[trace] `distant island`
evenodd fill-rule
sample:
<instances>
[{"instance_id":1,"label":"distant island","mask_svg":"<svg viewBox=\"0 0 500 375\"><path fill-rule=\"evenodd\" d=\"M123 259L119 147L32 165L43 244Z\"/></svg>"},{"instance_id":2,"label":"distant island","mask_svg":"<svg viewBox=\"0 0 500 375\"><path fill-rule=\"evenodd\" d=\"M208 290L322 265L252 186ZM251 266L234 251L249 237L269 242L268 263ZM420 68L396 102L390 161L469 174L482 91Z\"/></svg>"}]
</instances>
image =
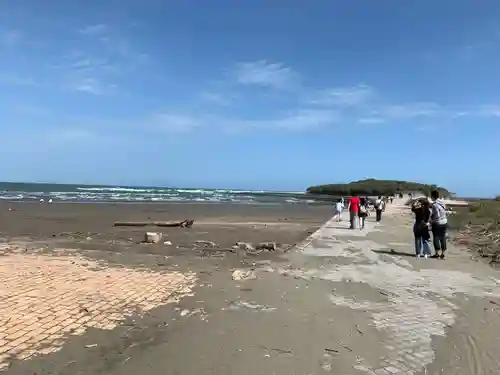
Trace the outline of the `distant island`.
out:
<instances>
[{"instance_id":1,"label":"distant island","mask_svg":"<svg viewBox=\"0 0 500 375\"><path fill-rule=\"evenodd\" d=\"M343 196L348 196L352 194L371 196L386 196L395 195L401 193L416 192L420 192L428 196L432 190L438 190L443 197L448 197L453 194L446 189L432 184L425 184L413 182L393 180L366 179L345 184L328 184L308 187L307 192L309 194Z\"/></svg>"}]
</instances>

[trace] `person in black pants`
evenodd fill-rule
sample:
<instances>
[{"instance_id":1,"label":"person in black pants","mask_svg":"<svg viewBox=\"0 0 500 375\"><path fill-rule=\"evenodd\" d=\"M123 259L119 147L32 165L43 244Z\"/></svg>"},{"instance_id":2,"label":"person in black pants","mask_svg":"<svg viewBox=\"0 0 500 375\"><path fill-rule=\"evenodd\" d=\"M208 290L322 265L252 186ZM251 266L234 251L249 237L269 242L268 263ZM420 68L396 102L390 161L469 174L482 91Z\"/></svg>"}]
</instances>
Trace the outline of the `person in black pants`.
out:
<instances>
[{"instance_id":1,"label":"person in black pants","mask_svg":"<svg viewBox=\"0 0 500 375\"><path fill-rule=\"evenodd\" d=\"M427 259L430 255L430 245L429 222L431 215L430 203L426 198L422 198L414 201L412 205L412 211L415 215L415 220L413 230L415 242L415 250L417 258L425 257L423 258Z\"/></svg>"},{"instance_id":2,"label":"person in black pants","mask_svg":"<svg viewBox=\"0 0 500 375\"><path fill-rule=\"evenodd\" d=\"M445 259L445 253L447 249L446 236L447 238L447 220L446 207L443 199L439 198L439 192L435 190L431 192L431 197L433 201L432 206L432 210L431 223L433 238L433 243L435 251L434 258Z\"/></svg>"},{"instance_id":3,"label":"person in black pants","mask_svg":"<svg viewBox=\"0 0 500 375\"><path fill-rule=\"evenodd\" d=\"M375 202L376 217L376 221L379 222L381 221L382 212L384 208L384 203L381 196L378 196L377 200Z\"/></svg>"}]
</instances>

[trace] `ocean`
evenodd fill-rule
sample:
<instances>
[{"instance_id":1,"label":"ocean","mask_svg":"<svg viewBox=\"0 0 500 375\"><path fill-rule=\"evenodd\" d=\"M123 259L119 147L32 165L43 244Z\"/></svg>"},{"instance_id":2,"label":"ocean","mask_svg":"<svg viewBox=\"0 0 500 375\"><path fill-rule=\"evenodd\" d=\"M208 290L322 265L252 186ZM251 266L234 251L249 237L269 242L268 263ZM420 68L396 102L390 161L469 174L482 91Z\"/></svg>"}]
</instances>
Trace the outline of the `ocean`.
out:
<instances>
[{"instance_id":1,"label":"ocean","mask_svg":"<svg viewBox=\"0 0 500 375\"><path fill-rule=\"evenodd\" d=\"M252 191L224 189L181 188L137 186L70 185L66 184L34 183L22 183L0 182L0 200L13 201L36 201L52 199L54 203L61 202L90 203L111 202L121 203L134 202L206 202L218 203L225 202L245 204L318 204L325 203L325 198L312 197L304 193L296 192Z\"/></svg>"}]
</instances>

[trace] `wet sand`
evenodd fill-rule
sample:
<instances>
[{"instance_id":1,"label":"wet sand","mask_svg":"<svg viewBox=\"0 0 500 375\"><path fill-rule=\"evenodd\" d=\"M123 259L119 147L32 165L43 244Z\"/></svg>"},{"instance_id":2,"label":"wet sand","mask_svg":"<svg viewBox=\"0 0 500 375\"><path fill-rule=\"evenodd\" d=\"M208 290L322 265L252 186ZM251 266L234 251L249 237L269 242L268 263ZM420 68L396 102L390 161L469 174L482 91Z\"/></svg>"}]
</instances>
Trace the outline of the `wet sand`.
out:
<instances>
[{"instance_id":1,"label":"wet sand","mask_svg":"<svg viewBox=\"0 0 500 375\"><path fill-rule=\"evenodd\" d=\"M326 221L332 214L332 206L293 205L197 204L176 203L168 204L72 204L58 203L52 204L0 202L0 236L6 239L23 239L78 248L89 248L122 252L143 252L144 245L135 247L143 238L146 231L163 232L164 241L171 241L174 248L190 248L198 240L212 241L224 248L229 247L239 241L259 242L272 241L282 244L290 245L300 241ZM113 223L117 221L180 221L191 218L195 222L192 228L114 227ZM155 252L154 246L149 247Z\"/></svg>"},{"instance_id":2,"label":"wet sand","mask_svg":"<svg viewBox=\"0 0 500 375\"><path fill-rule=\"evenodd\" d=\"M206 312L226 306L229 300L237 300L239 291L230 276L235 268L249 269L258 265L286 262L289 249L319 228L331 216L332 206L293 205L175 204L49 204L0 202L0 274L6 282L0 289L0 353L0 371L8 370L8 374L67 374L84 373L89 374L128 373L121 367L156 343L182 334L175 323L183 310L202 317ZM193 228L115 228L114 221L160 221L194 219ZM229 249L238 241L255 243L273 241L278 245L277 250L253 254L237 251L217 251ZM161 244L143 244L144 231L161 231L164 236ZM195 244L199 240L215 242L218 248L205 250ZM274 300L277 296L273 286L265 283L257 294L269 292ZM28 311L24 305L26 293L33 294ZM155 374L164 370L160 368L144 369L144 373ZM185 348L193 337L189 334L180 345ZM208 294L198 294L201 286L207 287ZM203 307L201 300L210 301L209 306ZM182 306L177 304L178 299L184 302ZM170 240L171 246L162 242ZM25 332L20 339L18 332Z\"/></svg>"},{"instance_id":3,"label":"wet sand","mask_svg":"<svg viewBox=\"0 0 500 375\"><path fill-rule=\"evenodd\" d=\"M69 204L11 203L1 202L0 207L0 239L26 249L44 248L47 252L56 249L74 249L87 256L132 266L145 264L146 260L141 258L145 255L152 255L170 258L168 263L197 267L201 257L206 260L209 256L211 265L232 267L240 263L241 253L227 252L238 242L246 242L254 244L264 242L275 242L279 251L259 254L259 258L273 259L282 255L294 245L301 242L327 220L331 215L331 206L295 205L191 204ZM196 220L191 228L123 227L113 227L115 221L181 221L187 219ZM162 232L163 238L160 244L143 244L145 231ZM197 240L213 242L220 251L202 250L203 245L197 244ZM154 259L153 264L159 263Z\"/></svg>"}]
</instances>

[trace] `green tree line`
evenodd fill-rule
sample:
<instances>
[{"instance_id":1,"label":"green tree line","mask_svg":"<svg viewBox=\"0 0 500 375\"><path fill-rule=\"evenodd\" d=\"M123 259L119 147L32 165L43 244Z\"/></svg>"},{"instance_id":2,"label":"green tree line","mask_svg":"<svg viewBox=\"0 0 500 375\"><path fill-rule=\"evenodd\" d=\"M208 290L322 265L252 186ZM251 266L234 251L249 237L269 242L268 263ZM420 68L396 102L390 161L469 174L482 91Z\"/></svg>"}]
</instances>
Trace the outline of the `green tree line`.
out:
<instances>
[{"instance_id":1,"label":"green tree line","mask_svg":"<svg viewBox=\"0 0 500 375\"><path fill-rule=\"evenodd\" d=\"M328 184L308 187L307 193L312 194L316 194L340 196L346 196L354 194L358 195L377 196L381 195L386 196L395 195L399 193L416 192L420 192L428 196L432 190L438 190L443 197L448 197L453 194L446 189L433 184L425 184L413 182L394 180L386 180L366 179L364 180L356 181L346 184Z\"/></svg>"}]
</instances>

